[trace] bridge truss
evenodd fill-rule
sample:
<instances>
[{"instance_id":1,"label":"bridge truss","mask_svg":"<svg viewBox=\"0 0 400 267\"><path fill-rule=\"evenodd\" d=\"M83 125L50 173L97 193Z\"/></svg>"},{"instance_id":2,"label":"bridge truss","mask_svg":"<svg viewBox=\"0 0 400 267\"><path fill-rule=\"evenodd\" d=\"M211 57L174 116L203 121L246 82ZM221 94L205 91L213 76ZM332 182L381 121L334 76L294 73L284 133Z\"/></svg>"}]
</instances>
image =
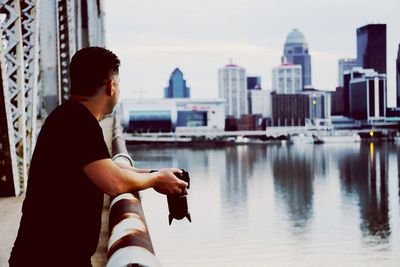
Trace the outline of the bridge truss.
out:
<instances>
[{"instance_id":1,"label":"bridge truss","mask_svg":"<svg viewBox=\"0 0 400 267\"><path fill-rule=\"evenodd\" d=\"M88 46L104 46L104 22L103 1L81 0L57 0L53 1L37 0L0 0L0 133L0 196L17 196L25 191L27 184L30 159L34 149L37 133L37 117L44 119L53 108L68 99L69 94L69 62L71 57L77 49Z\"/></svg>"}]
</instances>

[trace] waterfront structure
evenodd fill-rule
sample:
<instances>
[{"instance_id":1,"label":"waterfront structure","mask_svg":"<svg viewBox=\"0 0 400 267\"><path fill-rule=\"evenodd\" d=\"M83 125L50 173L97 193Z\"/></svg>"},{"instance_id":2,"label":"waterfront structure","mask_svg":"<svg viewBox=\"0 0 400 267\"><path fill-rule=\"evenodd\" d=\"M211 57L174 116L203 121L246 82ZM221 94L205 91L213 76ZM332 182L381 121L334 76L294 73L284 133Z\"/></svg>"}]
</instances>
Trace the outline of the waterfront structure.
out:
<instances>
[{"instance_id":1,"label":"waterfront structure","mask_svg":"<svg viewBox=\"0 0 400 267\"><path fill-rule=\"evenodd\" d=\"M316 90L310 90L295 94L280 94L272 93L272 126L294 126L317 125L330 125L331 107L330 93Z\"/></svg>"},{"instance_id":2,"label":"waterfront structure","mask_svg":"<svg viewBox=\"0 0 400 267\"><path fill-rule=\"evenodd\" d=\"M135 99L123 100L121 105L122 115L122 122L125 129L129 132L168 132L190 130L212 131L219 130L224 130L225 116L225 99L200 99L178 98L171 98L169 99Z\"/></svg>"},{"instance_id":3,"label":"waterfront structure","mask_svg":"<svg viewBox=\"0 0 400 267\"><path fill-rule=\"evenodd\" d=\"M247 90L261 90L261 77L259 76L248 76L247 79Z\"/></svg>"},{"instance_id":4,"label":"waterfront structure","mask_svg":"<svg viewBox=\"0 0 400 267\"><path fill-rule=\"evenodd\" d=\"M296 65L289 63L285 63L273 69L272 74L273 79L272 80L272 87L274 91L278 94L295 94L301 92L303 87L302 84L302 65Z\"/></svg>"},{"instance_id":5,"label":"waterfront structure","mask_svg":"<svg viewBox=\"0 0 400 267\"><path fill-rule=\"evenodd\" d=\"M339 59L338 64L338 86L341 87L342 87L344 83L343 80L343 76L345 71L348 71L357 66L357 59L355 58L342 58L344 59Z\"/></svg>"},{"instance_id":6,"label":"waterfront structure","mask_svg":"<svg viewBox=\"0 0 400 267\"><path fill-rule=\"evenodd\" d=\"M309 54L309 48L304 36L302 32L297 29L293 29L288 35L285 42L284 47L284 51L282 59L283 64L287 62L297 65L301 65L302 69L301 70L302 87L310 86L312 85L311 64L311 58Z\"/></svg>"},{"instance_id":7,"label":"waterfront structure","mask_svg":"<svg viewBox=\"0 0 400 267\"><path fill-rule=\"evenodd\" d=\"M354 71L354 68L351 75L349 90L349 111L351 117L357 120L365 121L369 124L375 122L384 120L386 116L386 74L380 74L372 69L359 69Z\"/></svg>"},{"instance_id":8,"label":"waterfront structure","mask_svg":"<svg viewBox=\"0 0 400 267\"><path fill-rule=\"evenodd\" d=\"M183 77L183 75L182 71L178 68L176 68L172 73L169 80L169 86L164 89L164 98L190 98L190 88L186 86L186 81Z\"/></svg>"},{"instance_id":9,"label":"waterfront structure","mask_svg":"<svg viewBox=\"0 0 400 267\"><path fill-rule=\"evenodd\" d=\"M369 24L364 26L357 29L357 65L365 69L372 69L381 74L386 74L386 24Z\"/></svg>"},{"instance_id":10,"label":"waterfront structure","mask_svg":"<svg viewBox=\"0 0 400 267\"><path fill-rule=\"evenodd\" d=\"M269 117L269 119L272 115L271 95L271 91L263 90L251 90L248 92L250 97L248 98L250 99L249 104L249 108L250 114L261 114L261 116L265 118Z\"/></svg>"},{"instance_id":11,"label":"waterfront structure","mask_svg":"<svg viewBox=\"0 0 400 267\"><path fill-rule=\"evenodd\" d=\"M232 64L228 64L218 70L219 80L219 97L226 100L226 115L236 117L234 118L239 118L243 115L248 114L247 88L247 84L246 73L245 69L237 65Z\"/></svg>"},{"instance_id":12,"label":"waterfront structure","mask_svg":"<svg viewBox=\"0 0 400 267\"><path fill-rule=\"evenodd\" d=\"M397 92L397 107L400 107L400 45L399 43L397 59L396 64L396 74Z\"/></svg>"}]
</instances>

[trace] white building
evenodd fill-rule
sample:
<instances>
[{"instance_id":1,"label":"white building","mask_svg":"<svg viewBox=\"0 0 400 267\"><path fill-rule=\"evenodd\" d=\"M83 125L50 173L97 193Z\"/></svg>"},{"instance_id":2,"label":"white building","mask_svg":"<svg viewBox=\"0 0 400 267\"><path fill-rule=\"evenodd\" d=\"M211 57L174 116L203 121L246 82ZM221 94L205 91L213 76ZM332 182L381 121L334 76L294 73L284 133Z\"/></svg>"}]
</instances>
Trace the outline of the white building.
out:
<instances>
[{"instance_id":1,"label":"white building","mask_svg":"<svg viewBox=\"0 0 400 267\"><path fill-rule=\"evenodd\" d=\"M271 95L271 91L263 90L251 90L247 91L249 92L251 114L262 114L263 117L272 117L272 110Z\"/></svg>"},{"instance_id":2,"label":"white building","mask_svg":"<svg viewBox=\"0 0 400 267\"><path fill-rule=\"evenodd\" d=\"M338 64L338 84L341 88L344 84L343 79L343 77L345 71L350 71L352 68L357 66L357 59L355 58L342 58L344 59L339 59Z\"/></svg>"},{"instance_id":3,"label":"white building","mask_svg":"<svg viewBox=\"0 0 400 267\"><path fill-rule=\"evenodd\" d=\"M277 94L293 94L300 93L303 87L302 82L302 65L296 65L288 63L281 64L281 66L274 68L272 73L273 79L273 85L272 83L273 90L275 90Z\"/></svg>"},{"instance_id":4,"label":"white building","mask_svg":"<svg viewBox=\"0 0 400 267\"><path fill-rule=\"evenodd\" d=\"M226 108L225 106L226 115L234 116L236 118L240 118L244 114L248 114L247 91L247 82L245 69L237 65L229 64L224 67L218 70L219 76L219 97L226 100Z\"/></svg>"},{"instance_id":5,"label":"white building","mask_svg":"<svg viewBox=\"0 0 400 267\"><path fill-rule=\"evenodd\" d=\"M225 124L225 99L200 99L178 98L171 98L169 99L131 99L123 100L121 105L122 115L122 122L125 129L131 132L168 132L182 130L198 130L207 131L224 130Z\"/></svg>"}]
</instances>

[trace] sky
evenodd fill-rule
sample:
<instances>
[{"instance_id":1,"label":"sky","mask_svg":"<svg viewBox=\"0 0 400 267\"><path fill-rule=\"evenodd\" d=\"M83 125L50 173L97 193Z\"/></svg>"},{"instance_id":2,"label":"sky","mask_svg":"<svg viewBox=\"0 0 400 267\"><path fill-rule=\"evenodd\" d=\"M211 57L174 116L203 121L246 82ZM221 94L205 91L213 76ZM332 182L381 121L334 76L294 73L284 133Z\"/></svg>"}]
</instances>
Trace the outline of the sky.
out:
<instances>
[{"instance_id":1,"label":"sky","mask_svg":"<svg viewBox=\"0 0 400 267\"><path fill-rule=\"evenodd\" d=\"M191 92L191 98L218 98L218 69L231 62L245 68L248 76L261 76L263 89L270 90L272 86L272 69L280 64L283 48L287 35L295 28L299 29L304 35L309 46L312 68L312 84L315 88L325 90L334 90L338 83L338 58L356 57L356 29L367 24L376 23L387 23L387 48L388 106L395 106L395 65L400 38L400 0L228 0L140 0L113 0L105 2L106 38L106 46L118 55L121 60L120 74L121 99L132 98L162 98L172 71L178 67L183 73Z\"/></svg>"}]
</instances>

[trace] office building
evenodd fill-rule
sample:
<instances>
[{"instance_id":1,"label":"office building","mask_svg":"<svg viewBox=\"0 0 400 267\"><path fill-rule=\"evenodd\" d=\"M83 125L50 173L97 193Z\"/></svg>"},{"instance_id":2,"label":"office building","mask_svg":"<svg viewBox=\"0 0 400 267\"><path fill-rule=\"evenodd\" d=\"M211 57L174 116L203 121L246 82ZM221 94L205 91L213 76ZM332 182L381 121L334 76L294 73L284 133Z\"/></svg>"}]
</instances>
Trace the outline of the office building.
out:
<instances>
[{"instance_id":1,"label":"office building","mask_svg":"<svg viewBox=\"0 0 400 267\"><path fill-rule=\"evenodd\" d=\"M263 90L251 90L247 93L249 93L249 110L250 114L261 114L261 116L265 118L268 117L270 118L272 115L271 95L271 91Z\"/></svg>"},{"instance_id":2,"label":"office building","mask_svg":"<svg viewBox=\"0 0 400 267\"><path fill-rule=\"evenodd\" d=\"M272 126L296 126L327 125L331 125L331 104L330 93L314 90L310 90L295 94L280 94L272 93Z\"/></svg>"},{"instance_id":3,"label":"office building","mask_svg":"<svg viewBox=\"0 0 400 267\"><path fill-rule=\"evenodd\" d=\"M372 69L361 69L351 75L349 90L349 101L350 105L349 107L350 117L351 117L357 120L365 121L368 123L372 123L375 121L380 121L384 120L386 113L386 74L380 74Z\"/></svg>"},{"instance_id":4,"label":"office building","mask_svg":"<svg viewBox=\"0 0 400 267\"><path fill-rule=\"evenodd\" d=\"M322 91L311 89L312 90L307 90L301 93L308 95L309 99L309 115L308 119L309 119L311 124L316 125L321 125L318 121L325 122L324 125L329 124L331 116L331 96L330 92Z\"/></svg>"},{"instance_id":5,"label":"office building","mask_svg":"<svg viewBox=\"0 0 400 267\"><path fill-rule=\"evenodd\" d=\"M400 45L399 43L397 59L396 63L396 75L397 91L397 107L400 107Z\"/></svg>"},{"instance_id":6,"label":"office building","mask_svg":"<svg viewBox=\"0 0 400 267\"><path fill-rule=\"evenodd\" d=\"M357 29L357 65L365 69L372 69L381 74L386 74L386 24L369 24L364 26Z\"/></svg>"},{"instance_id":7,"label":"office building","mask_svg":"<svg viewBox=\"0 0 400 267\"><path fill-rule=\"evenodd\" d=\"M285 42L284 47L284 54L282 58L282 64L286 63L285 60L290 63L297 65L301 65L302 69L301 68L302 76L301 74L302 80L302 86L304 87L312 85L311 66L311 58L309 54L309 48L304 36L298 29L293 29L288 35Z\"/></svg>"},{"instance_id":8,"label":"office building","mask_svg":"<svg viewBox=\"0 0 400 267\"><path fill-rule=\"evenodd\" d=\"M357 66L357 59L353 58L342 58L344 59L339 59L338 64L338 86L341 87L343 86L343 76L345 71L350 71L352 68Z\"/></svg>"},{"instance_id":9,"label":"office building","mask_svg":"<svg viewBox=\"0 0 400 267\"><path fill-rule=\"evenodd\" d=\"M183 74L179 68L176 68L172 73L169 80L169 86L164 89L164 98L190 98L190 88L186 86L186 80L183 79Z\"/></svg>"},{"instance_id":10,"label":"office building","mask_svg":"<svg viewBox=\"0 0 400 267\"><path fill-rule=\"evenodd\" d=\"M247 84L246 73L245 69L237 65L229 64L224 67L220 68L218 72L219 74L219 97L226 100L226 116L232 116L235 118L239 118L243 115L248 114L247 88Z\"/></svg>"},{"instance_id":11,"label":"office building","mask_svg":"<svg viewBox=\"0 0 400 267\"><path fill-rule=\"evenodd\" d=\"M336 90L333 92L331 92L331 115L334 116L342 116L345 114L344 95L344 88L342 87L336 87ZM347 99L347 106L348 104L348 97Z\"/></svg>"},{"instance_id":12,"label":"office building","mask_svg":"<svg viewBox=\"0 0 400 267\"><path fill-rule=\"evenodd\" d=\"M273 69L272 74L273 79L272 80L272 89L278 94L293 94L301 92L303 87L302 84L302 65L296 65L289 63L285 63L280 66Z\"/></svg>"}]
</instances>

